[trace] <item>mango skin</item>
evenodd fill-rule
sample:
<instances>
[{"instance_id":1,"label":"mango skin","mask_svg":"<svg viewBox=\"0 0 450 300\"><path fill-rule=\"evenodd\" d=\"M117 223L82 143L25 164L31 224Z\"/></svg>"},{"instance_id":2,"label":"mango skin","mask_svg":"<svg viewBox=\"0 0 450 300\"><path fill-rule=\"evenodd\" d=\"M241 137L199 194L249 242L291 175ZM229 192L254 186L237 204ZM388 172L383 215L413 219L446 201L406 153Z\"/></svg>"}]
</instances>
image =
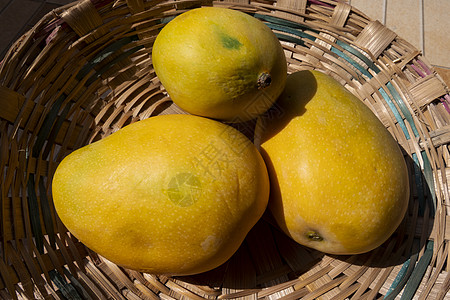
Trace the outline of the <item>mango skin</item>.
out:
<instances>
[{"instance_id":1,"label":"mango skin","mask_svg":"<svg viewBox=\"0 0 450 300\"><path fill-rule=\"evenodd\" d=\"M58 215L67 228L88 247L114 263L127 268L158 274L183 275L200 273L221 265L237 250L248 232L259 219L265 210L269 195L268 174L263 160L256 148L245 136L230 126L201 117L186 115L166 115L153 117L131 124L103 139L72 152L58 166L52 182L53 200Z\"/></svg>"},{"instance_id":2,"label":"mango skin","mask_svg":"<svg viewBox=\"0 0 450 300\"><path fill-rule=\"evenodd\" d=\"M240 122L255 118L266 111L272 105L283 90L287 74L286 59L281 44L273 32L262 22L248 14L230 9L215 7L201 7L181 14L167 24L157 36L152 49L152 61L155 72L171 98L182 109L192 114L234 122ZM258 88L258 79L263 72L270 75L270 85L264 88Z\"/></svg>"},{"instance_id":3,"label":"mango skin","mask_svg":"<svg viewBox=\"0 0 450 300\"><path fill-rule=\"evenodd\" d=\"M388 239L400 224L407 209L409 198L409 182L406 164L398 144L379 120L364 104L330 76L316 71L299 71L288 76L285 90L279 99L279 108L283 113L280 117L267 121L266 130L262 139L262 152L269 170L271 185L270 209L281 229L300 244L331 254L359 254L375 249Z\"/></svg>"}]
</instances>

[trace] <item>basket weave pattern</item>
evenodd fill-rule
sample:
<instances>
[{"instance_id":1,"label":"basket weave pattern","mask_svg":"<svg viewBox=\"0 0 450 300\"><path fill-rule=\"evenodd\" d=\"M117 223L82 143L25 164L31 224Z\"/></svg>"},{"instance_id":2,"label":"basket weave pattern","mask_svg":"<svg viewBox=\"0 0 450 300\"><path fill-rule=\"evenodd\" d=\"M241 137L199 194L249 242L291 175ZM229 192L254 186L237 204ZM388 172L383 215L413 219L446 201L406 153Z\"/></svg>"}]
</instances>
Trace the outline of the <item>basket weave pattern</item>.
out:
<instances>
[{"instance_id":1,"label":"basket weave pattern","mask_svg":"<svg viewBox=\"0 0 450 300\"><path fill-rule=\"evenodd\" d=\"M450 231L446 231L450 197L448 188L450 127L450 97L443 81L417 49L377 21L372 20L346 3L329 0L232 0L212 2L207 0L81 0L55 10L44 17L12 46L0 64L0 159L1 169L0 298L9 299L229 299L233 298L252 299L372 299L376 298L429 299L450 299L449 247ZM108 135L126 125L158 114L181 113L172 103L155 75L151 62L152 45L160 29L177 14L202 5L212 5L241 10L265 22L276 34L284 47L289 71L316 69L332 76L364 102L383 123L402 148L410 171L411 197L407 217L393 236L382 246L367 254L351 256L329 256L296 244L277 230L266 215L252 230L239 250L225 265L206 273L187 277L158 276L120 268L88 249L66 230L54 211L51 192L51 180L58 163L72 151Z\"/></svg>"}]
</instances>

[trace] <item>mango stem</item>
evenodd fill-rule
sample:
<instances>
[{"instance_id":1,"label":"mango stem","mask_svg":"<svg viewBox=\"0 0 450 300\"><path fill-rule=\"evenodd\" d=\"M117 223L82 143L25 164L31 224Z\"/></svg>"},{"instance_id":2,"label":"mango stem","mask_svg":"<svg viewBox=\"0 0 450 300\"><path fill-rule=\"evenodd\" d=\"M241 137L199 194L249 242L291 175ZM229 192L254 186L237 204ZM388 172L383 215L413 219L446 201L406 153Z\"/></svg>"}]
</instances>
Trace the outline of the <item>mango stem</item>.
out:
<instances>
[{"instance_id":1,"label":"mango stem","mask_svg":"<svg viewBox=\"0 0 450 300\"><path fill-rule=\"evenodd\" d=\"M323 237L321 235L314 231L308 231L306 234L307 238L313 241L322 241L323 239Z\"/></svg>"}]
</instances>

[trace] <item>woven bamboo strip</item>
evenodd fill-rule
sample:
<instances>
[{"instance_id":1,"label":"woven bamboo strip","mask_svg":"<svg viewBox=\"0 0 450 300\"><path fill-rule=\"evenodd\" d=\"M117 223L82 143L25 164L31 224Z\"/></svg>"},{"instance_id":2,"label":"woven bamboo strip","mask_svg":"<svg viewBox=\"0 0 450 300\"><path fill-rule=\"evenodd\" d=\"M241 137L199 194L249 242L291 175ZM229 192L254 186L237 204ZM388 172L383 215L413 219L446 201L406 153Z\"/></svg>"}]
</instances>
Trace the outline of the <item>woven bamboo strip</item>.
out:
<instances>
[{"instance_id":1,"label":"woven bamboo strip","mask_svg":"<svg viewBox=\"0 0 450 300\"><path fill-rule=\"evenodd\" d=\"M305 13L306 4L305 0L298 1L292 0L282 0L277 2L277 7L283 8L295 11L301 13ZM279 16L282 17L286 17L293 21L303 21L302 17L298 15L287 14L282 12L278 12Z\"/></svg>"},{"instance_id":2,"label":"woven bamboo strip","mask_svg":"<svg viewBox=\"0 0 450 300\"><path fill-rule=\"evenodd\" d=\"M330 23L337 26L344 27L345 24L351 11L351 6L348 4L344 2L339 2L338 4L337 2L335 9L333 10L333 14Z\"/></svg>"},{"instance_id":3,"label":"woven bamboo strip","mask_svg":"<svg viewBox=\"0 0 450 300\"><path fill-rule=\"evenodd\" d=\"M423 78L417 81L410 86L410 92L415 100L418 106L422 107L427 104L427 102L431 101L444 95L448 93L443 82L438 79L436 76L428 76Z\"/></svg>"},{"instance_id":4,"label":"woven bamboo strip","mask_svg":"<svg viewBox=\"0 0 450 300\"><path fill-rule=\"evenodd\" d=\"M377 58L395 38L396 34L387 28L377 21L374 21L364 28L355 40L354 43L363 49L367 49L368 53L374 57Z\"/></svg>"},{"instance_id":5,"label":"woven bamboo strip","mask_svg":"<svg viewBox=\"0 0 450 300\"><path fill-rule=\"evenodd\" d=\"M62 13L61 18L80 36L82 36L89 32L98 27L102 24L102 19L98 12L91 1L80 1L75 5L74 5L67 10ZM92 37L85 42L93 41L96 37ZM103 34L106 32L97 32L98 36Z\"/></svg>"}]
</instances>

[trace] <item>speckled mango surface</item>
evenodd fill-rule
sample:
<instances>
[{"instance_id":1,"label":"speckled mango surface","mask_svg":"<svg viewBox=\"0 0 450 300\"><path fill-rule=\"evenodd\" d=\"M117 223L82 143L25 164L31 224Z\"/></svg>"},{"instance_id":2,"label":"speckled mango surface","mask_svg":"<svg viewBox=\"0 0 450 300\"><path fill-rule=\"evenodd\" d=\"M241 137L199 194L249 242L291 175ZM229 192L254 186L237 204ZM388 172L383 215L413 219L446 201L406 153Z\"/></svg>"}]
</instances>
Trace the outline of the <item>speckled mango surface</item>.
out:
<instances>
[{"instance_id":1,"label":"speckled mango surface","mask_svg":"<svg viewBox=\"0 0 450 300\"><path fill-rule=\"evenodd\" d=\"M280 116L268 121L262 145L263 155L269 170L271 185L270 208L281 228L298 243L332 254L353 254L367 252L379 246L391 236L402 220L407 209L409 198L409 184L405 160L397 143L379 120L364 104L330 76L316 71L299 71L288 76L286 88L277 104Z\"/></svg>"},{"instance_id":2,"label":"speckled mango surface","mask_svg":"<svg viewBox=\"0 0 450 300\"><path fill-rule=\"evenodd\" d=\"M269 190L268 174L263 160L256 148L245 136L230 126L205 118L187 115L164 115L151 118L131 124L103 139L72 152L58 166L52 182L53 199L58 214L65 226L79 239L90 248L114 263L132 269L154 273L180 275L199 273L214 268L225 262L238 248L248 232L262 215L267 205Z\"/></svg>"}]
</instances>

